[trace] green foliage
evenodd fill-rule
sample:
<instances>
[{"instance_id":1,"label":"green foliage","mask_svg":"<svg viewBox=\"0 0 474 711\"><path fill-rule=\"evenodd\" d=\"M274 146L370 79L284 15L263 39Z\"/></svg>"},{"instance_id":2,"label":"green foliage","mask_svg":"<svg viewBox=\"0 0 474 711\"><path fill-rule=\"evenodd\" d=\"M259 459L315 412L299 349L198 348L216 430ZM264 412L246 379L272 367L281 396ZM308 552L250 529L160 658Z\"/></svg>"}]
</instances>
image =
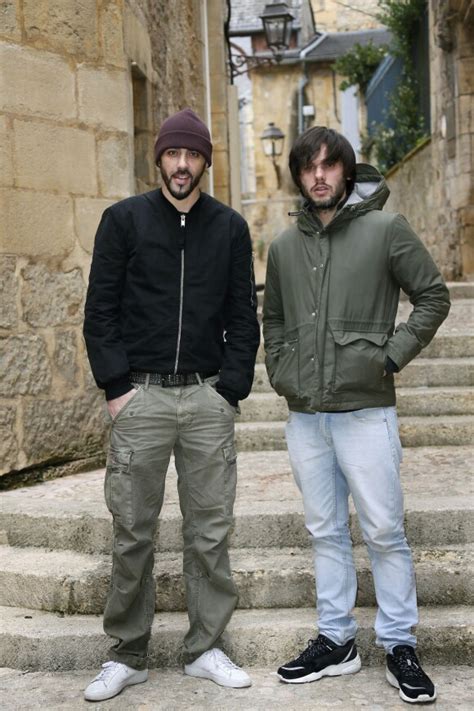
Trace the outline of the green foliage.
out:
<instances>
[{"instance_id":1,"label":"green foliage","mask_svg":"<svg viewBox=\"0 0 474 711\"><path fill-rule=\"evenodd\" d=\"M426 137L426 128L419 113L418 104L418 89L416 80L412 77L406 77L403 81L399 83L392 95L386 115L387 119L394 127L390 128L382 124L378 125L367 148L371 147L368 152L373 153L379 169L384 174L388 169L397 163L422 140Z\"/></svg>"},{"instance_id":2,"label":"green foliage","mask_svg":"<svg viewBox=\"0 0 474 711\"><path fill-rule=\"evenodd\" d=\"M415 32L426 6L426 0L379 0L378 4L382 11L377 14L377 19L391 31L394 38L395 45L392 49L392 53L399 54L406 62L411 62L411 51Z\"/></svg>"},{"instance_id":3,"label":"green foliage","mask_svg":"<svg viewBox=\"0 0 474 711\"><path fill-rule=\"evenodd\" d=\"M383 173L398 162L426 136L426 128L421 117L418 104L419 90L413 66L412 52L419 24L425 11L427 0L378 0L380 11L376 18L391 31L393 38L391 47L376 47L371 43L364 46L357 44L334 64L334 69L341 75L346 77L339 87L342 91L355 84L363 94L376 68L388 51L395 56L399 56L403 62L403 72L399 83L390 97L385 116L387 125L383 124L375 126L371 136L364 139L362 143L362 150L368 157L372 155Z\"/></svg>"},{"instance_id":4,"label":"green foliage","mask_svg":"<svg viewBox=\"0 0 474 711\"><path fill-rule=\"evenodd\" d=\"M371 138L369 154L373 154L380 170L383 174L391 167L397 163L427 135L427 129L420 114L418 99L419 89L413 66L412 53L418 27L426 8L426 0L378 0L381 11L377 17L393 34L393 46L389 49L393 55L398 55L403 60L403 70L401 78L395 90L391 95L386 113L387 124L391 124L393 128L381 124L377 126Z\"/></svg>"},{"instance_id":5,"label":"green foliage","mask_svg":"<svg viewBox=\"0 0 474 711\"><path fill-rule=\"evenodd\" d=\"M367 85L379 63L387 53L388 49L385 45L377 47L371 42L365 45L355 44L353 48L335 62L334 68L337 73L348 78L342 81L339 88L343 91L353 85L358 85L360 92L365 92Z\"/></svg>"}]
</instances>

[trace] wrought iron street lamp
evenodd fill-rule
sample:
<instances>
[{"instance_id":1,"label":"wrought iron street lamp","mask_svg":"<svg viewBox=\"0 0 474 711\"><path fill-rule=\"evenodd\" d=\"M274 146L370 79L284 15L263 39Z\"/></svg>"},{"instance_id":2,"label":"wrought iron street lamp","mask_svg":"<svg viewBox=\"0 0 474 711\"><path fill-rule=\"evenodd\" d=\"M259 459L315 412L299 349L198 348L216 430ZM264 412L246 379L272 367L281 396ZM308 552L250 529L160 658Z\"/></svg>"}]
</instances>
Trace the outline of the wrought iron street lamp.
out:
<instances>
[{"instance_id":1,"label":"wrought iron street lamp","mask_svg":"<svg viewBox=\"0 0 474 711\"><path fill-rule=\"evenodd\" d=\"M231 83L235 76L247 73L255 67L264 65L268 66L280 62L282 58L282 53L289 48L294 17L289 11L287 3L274 1L265 5L263 12L260 16L267 45L272 53L271 57L248 56L236 43L230 41L228 30L230 24L231 0L227 0L228 10L228 18L226 24L226 33L229 49L229 59L231 74Z\"/></svg>"},{"instance_id":2,"label":"wrought iron street lamp","mask_svg":"<svg viewBox=\"0 0 474 711\"><path fill-rule=\"evenodd\" d=\"M281 55L278 54L289 47L294 16L289 12L288 6L286 2L278 2L276 1L266 4L263 13L260 17L262 21L266 40L268 46L275 54L276 61L281 61Z\"/></svg>"},{"instance_id":3,"label":"wrought iron street lamp","mask_svg":"<svg viewBox=\"0 0 474 711\"><path fill-rule=\"evenodd\" d=\"M277 188L280 189L281 185L281 175L280 168L277 162L277 158L281 157L283 151L283 147L285 135L273 122L270 122L261 135L262 146L265 155L270 158L275 170L277 182Z\"/></svg>"}]
</instances>

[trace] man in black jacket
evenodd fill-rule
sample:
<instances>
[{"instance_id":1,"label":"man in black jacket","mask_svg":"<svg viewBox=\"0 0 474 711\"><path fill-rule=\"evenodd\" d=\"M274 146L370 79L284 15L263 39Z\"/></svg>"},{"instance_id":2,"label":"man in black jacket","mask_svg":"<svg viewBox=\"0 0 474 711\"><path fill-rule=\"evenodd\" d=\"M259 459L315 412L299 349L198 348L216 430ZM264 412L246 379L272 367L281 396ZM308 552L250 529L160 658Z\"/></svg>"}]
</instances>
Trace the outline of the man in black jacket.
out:
<instances>
[{"instance_id":1,"label":"man in black jacket","mask_svg":"<svg viewBox=\"0 0 474 711\"><path fill-rule=\"evenodd\" d=\"M184 540L183 564L190 628L185 638L185 673L231 687L250 686L249 676L233 664L217 646L239 598L232 580L226 540L232 518L236 481L236 457L234 443L234 420L239 401L250 394L259 339L251 245L247 224L239 214L199 190L199 181L213 157L209 131L196 114L187 108L164 121L155 146L155 159L162 175L163 188L123 200L105 211L96 236L85 313L84 333L91 367L98 386L104 389L112 427L105 482L106 501L114 521L113 576L104 616L104 630L116 640L106 664L84 693L87 700L102 700L117 695L124 687L147 680L147 650L154 612L153 553L154 534L163 499L165 477L171 454L175 455Z\"/></svg>"}]
</instances>

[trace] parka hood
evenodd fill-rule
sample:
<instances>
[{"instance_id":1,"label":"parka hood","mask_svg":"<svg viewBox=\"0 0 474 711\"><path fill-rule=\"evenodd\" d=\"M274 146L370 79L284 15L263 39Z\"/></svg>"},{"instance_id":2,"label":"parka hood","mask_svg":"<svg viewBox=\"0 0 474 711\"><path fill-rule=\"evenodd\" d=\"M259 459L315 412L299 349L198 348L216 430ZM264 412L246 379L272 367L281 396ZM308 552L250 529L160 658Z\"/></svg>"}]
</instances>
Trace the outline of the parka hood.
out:
<instances>
[{"instance_id":1,"label":"parka hood","mask_svg":"<svg viewBox=\"0 0 474 711\"><path fill-rule=\"evenodd\" d=\"M356 178L354 187L342 209L350 206L364 204L364 212L370 209L382 209L389 196L390 192L384 178L376 168L367 164L359 163L356 167Z\"/></svg>"},{"instance_id":2,"label":"parka hood","mask_svg":"<svg viewBox=\"0 0 474 711\"><path fill-rule=\"evenodd\" d=\"M343 221L354 218L373 210L381 210L389 197L390 192L384 178L376 168L367 164L359 163L356 167L356 177L353 189L342 207L338 211L327 227L339 224ZM298 217L298 225L304 232L313 231L314 220L317 216L311 201L306 200L301 210L290 214Z\"/></svg>"}]
</instances>

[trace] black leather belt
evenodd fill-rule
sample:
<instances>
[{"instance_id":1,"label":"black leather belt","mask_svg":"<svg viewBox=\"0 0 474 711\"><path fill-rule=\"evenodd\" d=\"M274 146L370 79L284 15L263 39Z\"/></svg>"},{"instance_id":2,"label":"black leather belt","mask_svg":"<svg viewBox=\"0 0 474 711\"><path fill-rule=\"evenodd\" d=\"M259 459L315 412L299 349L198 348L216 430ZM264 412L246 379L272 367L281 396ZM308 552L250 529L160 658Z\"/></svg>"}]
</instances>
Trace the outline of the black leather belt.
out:
<instances>
[{"instance_id":1,"label":"black leather belt","mask_svg":"<svg viewBox=\"0 0 474 711\"><path fill-rule=\"evenodd\" d=\"M130 379L132 383L160 385L162 387L174 387L192 385L199 383L198 374L201 381L216 374L213 373L164 374L139 372L131 372Z\"/></svg>"}]
</instances>

